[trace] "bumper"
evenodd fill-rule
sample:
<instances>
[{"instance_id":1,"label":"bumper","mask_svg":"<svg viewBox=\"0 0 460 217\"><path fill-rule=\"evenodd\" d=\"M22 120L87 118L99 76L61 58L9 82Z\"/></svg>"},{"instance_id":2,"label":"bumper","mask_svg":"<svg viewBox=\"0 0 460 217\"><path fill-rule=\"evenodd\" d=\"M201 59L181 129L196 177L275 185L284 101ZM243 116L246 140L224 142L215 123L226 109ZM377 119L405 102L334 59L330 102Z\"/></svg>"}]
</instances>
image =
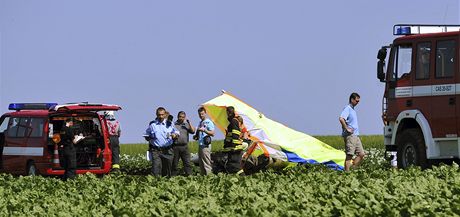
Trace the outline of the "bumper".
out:
<instances>
[{"instance_id":1,"label":"bumper","mask_svg":"<svg viewBox=\"0 0 460 217\"><path fill-rule=\"evenodd\" d=\"M104 163L103 167L95 167L91 168L77 169L76 172L78 174L84 174L88 173L99 174L107 174L110 172L111 168L111 163L110 161ZM41 174L46 176L47 175L53 176L55 175L60 176L58 175L63 175L65 170L62 168L56 168L58 169L52 168L51 164L45 164L41 167L44 169L39 169Z\"/></svg>"}]
</instances>

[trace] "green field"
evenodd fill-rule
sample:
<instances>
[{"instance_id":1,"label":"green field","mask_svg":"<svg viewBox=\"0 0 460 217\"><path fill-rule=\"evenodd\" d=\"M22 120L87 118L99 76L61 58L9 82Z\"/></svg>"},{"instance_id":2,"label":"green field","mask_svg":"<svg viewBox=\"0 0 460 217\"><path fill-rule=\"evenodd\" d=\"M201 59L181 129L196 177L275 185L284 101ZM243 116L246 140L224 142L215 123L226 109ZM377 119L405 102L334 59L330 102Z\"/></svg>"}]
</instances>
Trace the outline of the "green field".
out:
<instances>
[{"instance_id":1,"label":"green field","mask_svg":"<svg viewBox=\"0 0 460 217\"><path fill-rule=\"evenodd\" d=\"M121 144L121 153L131 155L141 154L145 154L145 153L148 148L147 142L142 144ZM382 149L384 148L383 141L383 136L379 135L371 135L367 136L361 136L361 138L364 148L377 148ZM313 136L316 138L337 149L344 149L344 144L343 140L341 136ZM213 141L212 146L212 151L217 151L223 148L223 141L219 140L217 141ZM190 151L193 153L197 153L198 149L198 145L196 141L194 141L189 144Z\"/></svg>"},{"instance_id":2,"label":"green field","mask_svg":"<svg viewBox=\"0 0 460 217\"><path fill-rule=\"evenodd\" d=\"M110 174L100 179L91 174L79 175L76 179L65 182L53 177L17 177L0 173L0 216L7 216L456 216L460 215L460 169L457 164L436 166L431 169L423 170L412 168L405 170L392 169L383 158L383 142L381 136L363 136L362 139L368 154L361 168L348 173L331 170L320 165L299 166L281 171L267 171L248 176L228 175L222 174L207 176L194 175L189 177L179 176L167 178L148 175L151 164L145 160L144 156L147 144L122 145L122 172ZM340 136L320 136L319 139L338 149L344 145Z\"/></svg>"}]
</instances>

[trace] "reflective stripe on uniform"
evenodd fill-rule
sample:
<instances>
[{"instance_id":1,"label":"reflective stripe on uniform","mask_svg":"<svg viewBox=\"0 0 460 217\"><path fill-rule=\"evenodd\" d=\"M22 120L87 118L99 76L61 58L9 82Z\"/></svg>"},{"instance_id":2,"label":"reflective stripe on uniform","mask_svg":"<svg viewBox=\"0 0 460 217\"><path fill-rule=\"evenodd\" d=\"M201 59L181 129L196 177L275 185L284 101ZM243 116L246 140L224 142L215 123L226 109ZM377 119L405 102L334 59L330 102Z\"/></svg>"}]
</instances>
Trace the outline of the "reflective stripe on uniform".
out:
<instances>
[{"instance_id":1,"label":"reflective stripe on uniform","mask_svg":"<svg viewBox=\"0 0 460 217\"><path fill-rule=\"evenodd\" d=\"M112 167L112 169L120 169L120 165L118 164L113 164Z\"/></svg>"},{"instance_id":2,"label":"reflective stripe on uniform","mask_svg":"<svg viewBox=\"0 0 460 217\"><path fill-rule=\"evenodd\" d=\"M242 133L238 130L232 130L232 134L240 135Z\"/></svg>"},{"instance_id":3,"label":"reflective stripe on uniform","mask_svg":"<svg viewBox=\"0 0 460 217\"><path fill-rule=\"evenodd\" d=\"M237 144L242 144L242 140L236 139L234 139L233 138L232 143Z\"/></svg>"}]
</instances>

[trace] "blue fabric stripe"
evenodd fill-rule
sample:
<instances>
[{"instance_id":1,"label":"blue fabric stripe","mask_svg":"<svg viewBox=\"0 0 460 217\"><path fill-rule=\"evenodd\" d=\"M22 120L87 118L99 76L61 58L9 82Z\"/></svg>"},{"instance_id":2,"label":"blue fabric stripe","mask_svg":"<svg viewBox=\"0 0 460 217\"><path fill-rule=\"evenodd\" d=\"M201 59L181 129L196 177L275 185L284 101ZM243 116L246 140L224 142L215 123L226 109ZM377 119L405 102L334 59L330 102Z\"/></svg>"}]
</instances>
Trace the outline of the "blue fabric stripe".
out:
<instances>
[{"instance_id":1,"label":"blue fabric stripe","mask_svg":"<svg viewBox=\"0 0 460 217\"><path fill-rule=\"evenodd\" d=\"M312 159L306 159L302 158L296 154L283 149L282 150L286 155L289 162L293 162L303 164L321 164L317 161ZM332 161L329 161L321 163L329 168L336 170L344 170L344 167L341 165L336 164L336 163L331 160Z\"/></svg>"}]
</instances>

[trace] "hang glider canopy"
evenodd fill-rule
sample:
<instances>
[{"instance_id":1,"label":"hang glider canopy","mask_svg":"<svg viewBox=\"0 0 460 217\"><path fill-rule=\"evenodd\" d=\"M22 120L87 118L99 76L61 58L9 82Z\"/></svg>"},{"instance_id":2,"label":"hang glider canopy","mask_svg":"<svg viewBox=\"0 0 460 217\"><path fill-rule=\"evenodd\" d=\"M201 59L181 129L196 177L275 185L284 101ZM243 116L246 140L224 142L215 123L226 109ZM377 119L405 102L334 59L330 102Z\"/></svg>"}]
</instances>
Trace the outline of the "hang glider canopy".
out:
<instances>
[{"instance_id":1,"label":"hang glider canopy","mask_svg":"<svg viewBox=\"0 0 460 217\"><path fill-rule=\"evenodd\" d=\"M344 151L338 150L313 137L301 132L292 129L282 124L268 118L254 108L227 92L223 92L223 94L204 103L203 106L206 110L209 116L220 130L225 133L225 130L228 125L226 107L233 106L238 116L242 116L244 124L250 132L252 143L243 156L243 159L253 156L258 156L263 155L275 161L282 162L316 164L320 163L337 170L343 170L345 155Z\"/></svg>"}]
</instances>

